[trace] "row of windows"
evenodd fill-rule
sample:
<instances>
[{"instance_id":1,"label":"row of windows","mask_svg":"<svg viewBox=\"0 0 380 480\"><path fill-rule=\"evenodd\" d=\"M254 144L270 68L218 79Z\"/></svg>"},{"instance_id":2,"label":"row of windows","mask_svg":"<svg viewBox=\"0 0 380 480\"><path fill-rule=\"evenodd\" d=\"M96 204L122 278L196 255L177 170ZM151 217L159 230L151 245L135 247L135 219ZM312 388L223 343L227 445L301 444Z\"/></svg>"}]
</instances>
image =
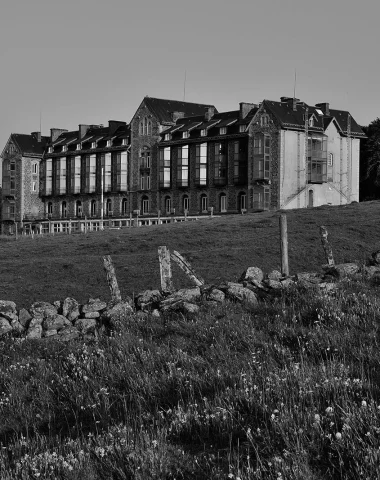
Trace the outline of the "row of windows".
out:
<instances>
[{"instance_id":1,"label":"row of windows","mask_svg":"<svg viewBox=\"0 0 380 480\"><path fill-rule=\"evenodd\" d=\"M199 208L202 213L207 213L209 205L208 198L207 194L202 194L199 199ZM227 197L224 193L218 196L218 211L222 213L227 211ZM237 206L238 210L245 210L247 207L247 197L245 193L240 193L237 198ZM175 214L175 209L172 208L172 200L170 196L166 196L164 201L165 205L165 212L167 215L171 214ZM150 211L150 202L148 197L143 196L141 202L141 208L142 214L148 214ZM183 213L188 212L190 204L190 200L188 195L184 195L182 198L181 209Z\"/></svg>"},{"instance_id":2,"label":"row of windows","mask_svg":"<svg viewBox=\"0 0 380 480\"><path fill-rule=\"evenodd\" d=\"M219 135L226 135L227 133L227 126L223 127L219 127ZM182 138L187 140L190 136L190 131L188 130L183 132L182 133ZM239 125L239 133L243 133L246 131L247 125ZM201 129L200 134L201 137L204 137L208 135L208 129ZM165 141L169 141L173 138L172 137L171 133L167 133L168 134L165 134L164 139Z\"/></svg>"},{"instance_id":3,"label":"row of windows","mask_svg":"<svg viewBox=\"0 0 380 480\"><path fill-rule=\"evenodd\" d=\"M146 118L144 118L140 121L139 126L139 135L152 135L152 122Z\"/></svg>"},{"instance_id":4,"label":"row of windows","mask_svg":"<svg viewBox=\"0 0 380 480\"><path fill-rule=\"evenodd\" d=\"M96 140L95 142L91 142L91 149L95 149L98 148L98 143ZM63 152L67 152L68 150L68 146L66 145L62 145L60 151ZM48 153L53 153L54 149L59 147L60 146L56 147L52 146L48 147ZM126 146L127 144L127 139L123 137L121 144L122 146ZM82 143L77 143L75 149L77 150L81 150L82 148ZM112 147L112 140L107 140L106 143L106 147Z\"/></svg>"},{"instance_id":5,"label":"row of windows","mask_svg":"<svg viewBox=\"0 0 380 480\"><path fill-rule=\"evenodd\" d=\"M89 205L89 211L86 213L92 217L100 216L100 210L100 206L98 200L92 200ZM109 216L113 215L113 203L111 198L104 200L104 215ZM84 212L83 205L81 200L77 200L74 205L75 215L77 217L81 217L87 214ZM67 218L68 214L68 210L67 201L62 201L60 208L60 214L61 218ZM128 204L127 199L122 199L121 204L121 215L127 215L128 211ZM49 218L53 216L53 203L49 201L46 205L46 212Z\"/></svg>"}]
</instances>

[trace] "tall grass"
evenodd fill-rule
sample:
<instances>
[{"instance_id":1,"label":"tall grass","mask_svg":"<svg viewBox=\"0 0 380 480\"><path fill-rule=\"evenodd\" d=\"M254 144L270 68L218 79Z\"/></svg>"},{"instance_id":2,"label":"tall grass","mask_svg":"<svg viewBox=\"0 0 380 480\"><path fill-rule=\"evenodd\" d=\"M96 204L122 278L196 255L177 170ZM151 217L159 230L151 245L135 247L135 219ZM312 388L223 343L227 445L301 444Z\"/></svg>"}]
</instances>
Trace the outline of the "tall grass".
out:
<instances>
[{"instance_id":1,"label":"tall grass","mask_svg":"<svg viewBox=\"0 0 380 480\"><path fill-rule=\"evenodd\" d=\"M113 336L90 342L64 344L49 340L35 341L7 338L1 342L0 401L0 478L5 479L202 479L340 479L379 478L380 467L379 310L378 287L358 279L344 282L333 296L295 289L272 304L249 309L237 304L229 304L213 309L204 305L199 316L190 318L179 315L144 319L132 317L118 322Z\"/></svg>"}]
</instances>

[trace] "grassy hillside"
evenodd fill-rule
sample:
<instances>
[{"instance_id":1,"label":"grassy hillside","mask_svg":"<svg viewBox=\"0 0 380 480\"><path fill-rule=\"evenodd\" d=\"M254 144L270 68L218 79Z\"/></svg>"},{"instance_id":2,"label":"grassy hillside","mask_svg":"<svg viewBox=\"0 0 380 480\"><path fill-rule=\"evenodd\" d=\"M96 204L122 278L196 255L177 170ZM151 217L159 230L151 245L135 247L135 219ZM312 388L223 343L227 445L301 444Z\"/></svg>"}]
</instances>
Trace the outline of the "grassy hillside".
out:
<instances>
[{"instance_id":1,"label":"grassy hillside","mask_svg":"<svg viewBox=\"0 0 380 480\"><path fill-rule=\"evenodd\" d=\"M112 256L122 293L130 295L147 288L160 287L157 251L158 245L165 245L185 255L208 283L224 279L235 280L247 266L259 266L265 271L280 268L279 244L278 211L242 216L230 216L185 223L99 232L86 234L39 237L4 238L0 239L0 298L15 301L18 306L28 306L35 300L53 301L70 295L82 302L92 295L108 299L108 292L100 256L108 254ZM319 236L319 225L327 225L337 262L342 262L362 259L373 250L380 248L380 201L344 206L287 211L289 236L289 259L291 272L317 269L325 262ZM187 286L186 279L175 271L177 287Z\"/></svg>"}]
</instances>

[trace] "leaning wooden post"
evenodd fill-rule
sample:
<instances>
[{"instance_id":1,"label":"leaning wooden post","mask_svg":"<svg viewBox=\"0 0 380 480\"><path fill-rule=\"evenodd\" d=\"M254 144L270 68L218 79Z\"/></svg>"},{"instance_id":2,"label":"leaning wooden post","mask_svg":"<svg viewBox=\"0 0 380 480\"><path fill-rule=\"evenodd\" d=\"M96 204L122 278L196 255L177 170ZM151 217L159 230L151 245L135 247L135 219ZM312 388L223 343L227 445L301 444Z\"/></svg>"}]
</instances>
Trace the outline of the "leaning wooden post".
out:
<instances>
[{"instance_id":1,"label":"leaning wooden post","mask_svg":"<svg viewBox=\"0 0 380 480\"><path fill-rule=\"evenodd\" d=\"M321 241L325 254L328 266L334 266L335 264L333 256L332 248L329 242L328 241L328 234L327 230L325 226L320 226Z\"/></svg>"},{"instance_id":2,"label":"leaning wooden post","mask_svg":"<svg viewBox=\"0 0 380 480\"><path fill-rule=\"evenodd\" d=\"M280 239L281 261L281 271L284 276L289 276L289 270L288 251L288 247L287 224L287 219L286 214L281 214L280 219Z\"/></svg>"},{"instance_id":3,"label":"leaning wooden post","mask_svg":"<svg viewBox=\"0 0 380 480\"><path fill-rule=\"evenodd\" d=\"M111 258L112 257L108 255L103 257L104 267L106 272L107 282L110 289L111 295L111 299L112 303L119 303L122 301L120 291L119 289L115 272Z\"/></svg>"},{"instance_id":4,"label":"leaning wooden post","mask_svg":"<svg viewBox=\"0 0 380 480\"><path fill-rule=\"evenodd\" d=\"M71 236L72 230L72 222L70 217L69 222L69 233Z\"/></svg>"},{"instance_id":5,"label":"leaning wooden post","mask_svg":"<svg viewBox=\"0 0 380 480\"><path fill-rule=\"evenodd\" d=\"M170 258L170 254L169 249L165 246L158 247L158 252L160 267L161 287L162 293L171 293L174 289L172 281L171 263Z\"/></svg>"}]
</instances>

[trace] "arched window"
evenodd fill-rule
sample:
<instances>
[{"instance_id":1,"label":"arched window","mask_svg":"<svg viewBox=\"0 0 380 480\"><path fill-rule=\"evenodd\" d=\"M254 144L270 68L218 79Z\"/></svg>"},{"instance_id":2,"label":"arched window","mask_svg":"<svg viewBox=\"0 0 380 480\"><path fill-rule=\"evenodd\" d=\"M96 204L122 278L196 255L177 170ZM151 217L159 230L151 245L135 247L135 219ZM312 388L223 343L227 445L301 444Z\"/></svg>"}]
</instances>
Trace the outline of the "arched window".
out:
<instances>
[{"instance_id":1,"label":"arched window","mask_svg":"<svg viewBox=\"0 0 380 480\"><path fill-rule=\"evenodd\" d=\"M189 209L189 197L188 195L184 195L182 200L182 204L183 212L187 211L188 213Z\"/></svg>"},{"instance_id":2,"label":"arched window","mask_svg":"<svg viewBox=\"0 0 380 480\"><path fill-rule=\"evenodd\" d=\"M121 204L121 211L122 215L127 215L127 211L128 203L126 198L123 198Z\"/></svg>"},{"instance_id":3,"label":"arched window","mask_svg":"<svg viewBox=\"0 0 380 480\"><path fill-rule=\"evenodd\" d=\"M147 196L143 196L141 200L141 210L142 214L148 214L149 212L150 207L149 202L149 198Z\"/></svg>"},{"instance_id":4,"label":"arched window","mask_svg":"<svg viewBox=\"0 0 380 480\"><path fill-rule=\"evenodd\" d=\"M63 201L62 203L61 210L61 214L62 218L66 218L67 216L67 205L66 201Z\"/></svg>"},{"instance_id":5,"label":"arched window","mask_svg":"<svg viewBox=\"0 0 380 480\"><path fill-rule=\"evenodd\" d=\"M312 189L310 189L308 193L308 207L313 207L314 205L314 193Z\"/></svg>"},{"instance_id":6,"label":"arched window","mask_svg":"<svg viewBox=\"0 0 380 480\"><path fill-rule=\"evenodd\" d=\"M165 208L166 214L170 214L172 209L171 197L170 196L166 196L165 199Z\"/></svg>"},{"instance_id":7,"label":"arched window","mask_svg":"<svg viewBox=\"0 0 380 480\"><path fill-rule=\"evenodd\" d=\"M208 208L208 198L206 194L202 194L200 197L200 204L201 212L207 212Z\"/></svg>"},{"instance_id":8,"label":"arched window","mask_svg":"<svg viewBox=\"0 0 380 480\"><path fill-rule=\"evenodd\" d=\"M265 114L261 116L260 122L261 126L265 126L268 125L269 121L269 115Z\"/></svg>"},{"instance_id":9,"label":"arched window","mask_svg":"<svg viewBox=\"0 0 380 480\"><path fill-rule=\"evenodd\" d=\"M222 193L219 197L219 208L220 212L227 212L227 199L226 194Z\"/></svg>"},{"instance_id":10,"label":"arched window","mask_svg":"<svg viewBox=\"0 0 380 480\"><path fill-rule=\"evenodd\" d=\"M91 211L90 213L92 217L95 217L97 214L97 204L96 200L92 200L91 203Z\"/></svg>"},{"instance_id":11,"label":"arched window","mask_svg":"<svg viewBox=\"0 0 380 480\"><path fill-rule=\"evenodd\" d=\"M79 200L77 200L76 203L76 216L78 217L82 217L82 202Z\"/></svg>"},{"instance_id":12,"label":"arched window","mask_svg":"<svg viewBox=\"0 0 380 480\"><path fill-rule=\"evenodd\" d=\"M143 131L144 133L143 125L143 121L141 120L139 124L139 135L143 135L144 134Z\"/></svg>"},{"instance_id":13,"label":"arched window","mask_svg":"<svg viewBox=\"0 0 380 480\"><path fill-rule=\"evenodd\" d=\"M152 123L149 119L148 121L147 128L147 135L151 135L152 133Z\"/></svg>"},{"instance_id":14,"label":"arched window","mask_svg":"<svg viewBox=\"0 0 380 480\"><path fill-rule=\"evenodd\" d=\"M106 214L107 216L111 216L113 214L112 207L112 201L109 197L106 201Z\"/></svg>"}]
</instances>

